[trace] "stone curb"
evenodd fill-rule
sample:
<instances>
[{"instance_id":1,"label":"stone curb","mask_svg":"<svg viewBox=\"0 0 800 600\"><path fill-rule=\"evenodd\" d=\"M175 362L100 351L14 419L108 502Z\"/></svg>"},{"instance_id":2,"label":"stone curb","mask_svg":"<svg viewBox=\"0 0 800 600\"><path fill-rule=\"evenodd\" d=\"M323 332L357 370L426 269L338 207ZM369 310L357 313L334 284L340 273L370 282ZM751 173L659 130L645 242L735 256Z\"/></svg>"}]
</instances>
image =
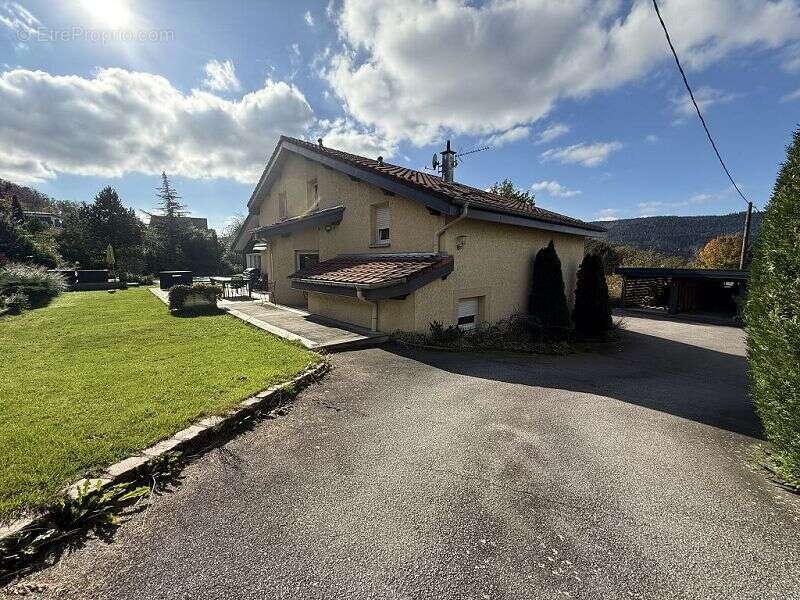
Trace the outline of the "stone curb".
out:
<instances>
[{"instance_id":1,"label":"stone curb","mask_svg":"<svg viewBox=\"0 0 800 600\"><path fill-rule=\"evenodd\" d=\"M216 440L232 430L245 419L266 410L273 410L279 403L285 390L297 392L323 377L330 369L330 364L326 361L308 367L298 376L284 383L272 386L242 401L221 415L208 417L197 422L135 455L126 458L106 468L100 476L95 478L83 478L64 489L65 496L74 499L78 497L81 489L88 483L92 490L134 480L168 453L175 452L190 454L204 450ZM44 514L18 519L0 527L0 544L9 539L40 526L48 515Z\"/></svg>"}]
</instances>

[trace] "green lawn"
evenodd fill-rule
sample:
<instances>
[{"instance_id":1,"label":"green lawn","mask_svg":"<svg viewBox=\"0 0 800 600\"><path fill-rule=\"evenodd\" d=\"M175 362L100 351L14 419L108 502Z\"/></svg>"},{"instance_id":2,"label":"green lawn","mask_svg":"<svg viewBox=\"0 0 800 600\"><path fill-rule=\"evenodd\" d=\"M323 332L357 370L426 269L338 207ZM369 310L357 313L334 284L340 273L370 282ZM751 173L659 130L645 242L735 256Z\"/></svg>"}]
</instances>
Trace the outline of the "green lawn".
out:
<instances>
[{"instance_id":1,"label":"green lawn","mask_svg":"<svg viewBox=\"0 0 800 600\"><path fill-rule=\"evenodd\" d=\"M63 294L46 307L0 319L0 519L8 518L26 508L40 506L52 500L63 487L82 476L157 442L202 416L217 413L257 391L290 378L321 357L223 314L185 318L170 315L166 306L144 288L114 292L79 292Z\"/></svg>"}]
</instances>

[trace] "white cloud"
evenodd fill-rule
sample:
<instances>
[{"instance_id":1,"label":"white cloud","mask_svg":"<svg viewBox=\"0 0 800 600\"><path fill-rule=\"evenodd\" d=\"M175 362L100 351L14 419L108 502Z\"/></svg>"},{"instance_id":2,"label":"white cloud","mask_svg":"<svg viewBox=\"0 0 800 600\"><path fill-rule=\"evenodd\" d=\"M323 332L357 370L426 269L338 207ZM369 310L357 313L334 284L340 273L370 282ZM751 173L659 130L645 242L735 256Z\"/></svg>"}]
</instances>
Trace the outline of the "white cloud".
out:
<instances>
[{"instance_id":1,"label":"white cloud","mask_svg":"<svg viewBox=\"0 0 800 600\"><path fill-rule=\"evenodd\" d=\"M522 126L513 128L501 133L496 134L484 139L483 143L496 147L523 140L528 138L530 134L530 128Z\"/></svg>"},{"instance_id":2,"label":"white cloud","mask_svg":"<svg viewBox=\"0 0 800 600\"><path fill-rule=\"evenodd\" d=\"M50 178L60 173L106 177L118 177L130 172L157 174L164 170L171 174L195 178L227 177L246 183L256 181L280 133L302 137L313 123L313 112L302 93L293 85L268 79L262 88L231 101L203 91L182 92L161 76L114 68L100 70L90 79L74 76L55 76L44 72L19 69L0 73L0 137L3 147L0 157L0 176L20 181L35 181Z\"/></svg>"},{"instance_id":3,"label":"white cloud","mask_svg":"<svg viewBox=\"0 0 800 600\"><path fill-rule=\"evenodd\" d=\"M540 155L543 160L555 160L563 164L579 164L586 167L594 167L599 165L606 161L609 156L613 153L620 150L623 146L620 142L616 141L611 142L581 143L565 147L547 150Z\"/></svg>"},{"instance_id":4,"label":"white cloud","mask_svg":"<svg viewBox=\"0 0 800 600\"><path fill-rule=\"evenodd\" d=\"M203 82L203 86L214 91L235 91L240 89L240 82L236 76L234 67L231 61L227 60L223 62L216 60L211 60L205 66L206 77Z\"/></svg>"},{"instance_id":5,"label":"white cloud","mask_svg":"<svg viewBox=\"0 0 800 600\"><path fill-rule=\"evenodd\" d=\"M307 10L304 15L304 19L306 23L309 27L314 27L315 23L313 16L310 11L311 10Z\"/></svg>"},{"instance_id":6,"label":"white cloud","mask_svg":"<svg viewBox=\"0 0 800 600\"><path fill-rule=\"evenodd\" d=\"M664 214L664 211L692 206L701 206L721 201L730 196L733 189L729 187L719 192L709 193L698 193L691 196L687 200L667 201L647 201L638 203L639 216L651 216L655 214Z\"/></svg>"},{"instance_id":7,"label":"white cloud","mask_svg":"<svg viewBox=\"0 0 800 600\"><path fill-rule=\"evenodd\" d=\"M659 141L659 137L657 135L653 134L649 134L645 137L645 141L649 143L656 143Z\"/></svg>"},{"instance_id":8,"label":"white cloud","mask_svg":"<svg viewBox=\"0 0 800 600\"><path fill-rule=\"evenodd\" d=\"M31 36L35 34L41 23L31 12L21 5L15 2L2 2L0 5L0 26L6 27L17 35L24 34L19 37Z\"/></svg>"},{"instance_id":9,"label":"white cloud","mask_svg":"<svg viewBox=\"0 0 800 600\"><path fill-rule=\"evenodd\" d=\"M781 97L781 102L788 102L798 100L800 100L800 87L798 89Z\"/></svg>"},{"instance_id":10,"label":"white cloud","mask_svg":"<svg viewBox=\"0 0 800 600\"><path fill-rule=\"evenodd\" d=\"M581 191L569 189L554 180L549 181L545 180L534 183L530 188L535 192L539 192L543 191L552 196L557 197L572 197L581 194Z\"/></svg>"},{"instance_id":11,"label":"white cloud","mask_svg":"<svg viewBox=\"0 0 800 600\"><path fill-rule=\"evenodd\" d=\"M597 221L611 221L618 220L620 217L621 211L617 209L607 208L600 211L595 219Z\"/></svg>"},{"instance_id":12,"label":"white cloud","mask_svg":"<svg viewBox=\"0 0 800 600\"><path fill-rule=\"evenodd\" d=\"M713 105L729 103L739 97L739 94L727 92L708 86L703 86L693 91L698 105L705 116L708 108ZM673 109L678 118L678 122L682 122L686 118L696 114L694 106L687 92L672 99Z\"/></svg>"},{"instance_id":13,"label":"white cloud","mask_svg":"<svg viewBox=\"0 0 800 600\"><path fill-rule=\"evenodd\" d=\"M800 72L800 44L792 44L785 50L782 66L784 70L790 73L796 73Z\"/></svg>"},{"instance_id":14,"label":"white cloud","mask_svg":"<svg viewBox=\"0 0 800 600\"><path fill-rule=\"evenodd\" d=\"M567 125L562 123L553 123L541 132L538 136L537 144L541 144L548 143L569 132L571 128Z\"/></svg>"},{"instance_id":15,"label":"white cloud","mask_svg":"<svg viewBox=\"0 0 800 600\"><path fill-rule=\"evenodd\" d=\"M418 145L440 140L445 132L491 135L530 124L548 115L557 101L564 98L581 98L638 80L671 60L650 1L638 0L632 2L580 0L569 2L534 0L472 2L417 0L344 0L336 21L343 47L329 59L324 75L353 118L395 139L408 139ZM677 48L688 68L701 68L741 48L776 49L800 39L800 12L794 0L759 2L751 0L671 0L663 2L663 13L667 23L681 29Z\"/></svg>"},{"instance_id":16,"label":"white cloud","mask_svg":"<svg viewBox=\"0 0 800 600\"><path fill-rule=\"evenodd\" d=\"M375 132L366 131L348 119L339 118L331 121L323 119L318 122L315 138L322 137L324 145L335 149L373 158L380 156L388 159L397 153L397 143L381 136Z\"/></svg>"},{"instance_id":17,"label":"white cloud","mask_svg":"<svg viewBox=\"0 0 800 600\"><path fill-rule=\"evenodd\" d=\"M690 202L686 201L673 202L653 201L643 202L637 204L641 216L652 216L658 212L662 212L667 209L682 208L689 206Z\"/></svg>"}]
</instances>

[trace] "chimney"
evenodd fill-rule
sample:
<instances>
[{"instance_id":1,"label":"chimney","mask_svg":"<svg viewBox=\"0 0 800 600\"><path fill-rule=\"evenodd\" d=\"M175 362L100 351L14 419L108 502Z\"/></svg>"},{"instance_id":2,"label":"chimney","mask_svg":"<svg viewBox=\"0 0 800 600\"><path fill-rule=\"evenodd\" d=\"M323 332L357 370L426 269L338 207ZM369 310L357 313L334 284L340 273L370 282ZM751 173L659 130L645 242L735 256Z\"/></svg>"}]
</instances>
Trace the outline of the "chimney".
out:
<instances>
[{"instance_id":1,"label":"chimney","mask_svg":"<svg viewBox=\"0 0 800 600\"><path fill-rule=\"evenodd\" d=\"M441 152L442 158L442 162L441 166L442 172L442 179L446 182L453 182L454 178L454 169L456 165L455 156L455 152L451 150L450 144L450 140L447 140L446 145L446 150Z\"/></svg>"}]
</instances>

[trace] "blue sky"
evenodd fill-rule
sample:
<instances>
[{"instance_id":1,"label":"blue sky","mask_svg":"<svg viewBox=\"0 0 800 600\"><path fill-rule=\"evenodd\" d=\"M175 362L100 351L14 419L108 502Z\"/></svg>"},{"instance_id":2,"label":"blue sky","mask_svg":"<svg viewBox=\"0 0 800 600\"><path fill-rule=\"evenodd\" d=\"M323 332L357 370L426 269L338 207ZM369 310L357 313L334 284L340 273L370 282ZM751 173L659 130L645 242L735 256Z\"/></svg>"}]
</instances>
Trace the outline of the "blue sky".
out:
<instances>
[{"instance_id":1,"label":"blue sky","mask_svg":"<svg viewBox=\"0 0 800 600\"><path fill-rule=\"evenodd\" d=\"M492 149L466 158L456 171L456 180L483 188L504 177L536 192L538 205L588 220L663 214L714 214L741 210L745 204L731 190L689 105L650 4L644 0L477 2L411 0L342 2L168 2L109 0L0 2L0 177L28 184L59 199L90 200L102 185L116 186L126 204L145 210L152 208L161 169L166 170L194 215L206 216L215 228L243 210L259 174L280 133L313 139L323 135L327 145L422 169L448 137L460 151L491 144ZM662 9L711 128L740 188L760 206L764 206L800 111L800 7L797 0L661 0Z\"/></svg>"}]
</instances>

